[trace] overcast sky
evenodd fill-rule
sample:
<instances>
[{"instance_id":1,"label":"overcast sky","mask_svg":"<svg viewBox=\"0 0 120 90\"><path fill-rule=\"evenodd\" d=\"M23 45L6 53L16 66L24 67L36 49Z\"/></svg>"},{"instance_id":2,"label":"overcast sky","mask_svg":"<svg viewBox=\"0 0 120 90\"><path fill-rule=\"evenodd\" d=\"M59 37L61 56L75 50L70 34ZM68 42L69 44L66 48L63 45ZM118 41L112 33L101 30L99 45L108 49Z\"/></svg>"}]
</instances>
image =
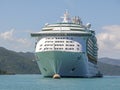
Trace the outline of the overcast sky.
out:
<instances>
[{"instance_id":1,"label":"overcast sky","mask_svg":"<svg viewBox=\"0 0 120 90\"><path fill-rule=\"evenodd\" d=\"M40 31L42 27L43 27L45 23L53 23L61 21L60 17L62 16L66 9L69 11L71 17L74 16L80 16L84 24L88 23L88 22L92 24L91 28L95 30L98 41L99 49L99 57L105 57L118 58L120 59L120 10L120 0L0 0L0 46L12 50L19 52L21 51L24 52L31 51L29 52L34 52L34 39L30 37L30 32L33 32Z\"/></svg>"}]
</instances>

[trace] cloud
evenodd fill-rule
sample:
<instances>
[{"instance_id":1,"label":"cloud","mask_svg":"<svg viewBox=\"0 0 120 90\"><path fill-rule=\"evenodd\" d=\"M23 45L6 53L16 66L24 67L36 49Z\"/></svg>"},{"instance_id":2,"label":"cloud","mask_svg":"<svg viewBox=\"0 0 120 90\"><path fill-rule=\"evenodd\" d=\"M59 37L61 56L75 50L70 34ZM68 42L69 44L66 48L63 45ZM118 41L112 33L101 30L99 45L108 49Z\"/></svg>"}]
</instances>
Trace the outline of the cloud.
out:
<instances>
[{"instance_id":1,"label":"cloud","mask_svg":"<svg viewBox=\"0 0 120 90\"><path fill-rule=\"evenodd\" d=\"M120 25L113 25L109 26L105 26L101 28L104 30L102 33L97 34L98 43L100 56L109 56L118 57L119 56L118 53L120 53L120 34L119 36L120 32Z\"/></svg>"},{"instance_id":2,"label":"cloud","mask_svg":"<svg viewBox=\"0 0 120 90\"><path fill-rule=\"evenodd\" d=\"M10 29L12 30L9 30L5 32L1 32L0 35L0 43L1 41L0 46L2 46L15 51L28 51L32 50L30 49L32 44L31 39L30 41L29 37L26 36L26 37L23 35L21 34L25 34L25 32L21 32L18 31L14 29ZM18 34L20 37L17 37ZM26 34L27 33L29 32L26 32Z\"/></svg>"},{"instance_id":3,"label":"cloud","mask_svg":"<svg viewBox=\"0 0 120 90\"><path fill-rule=\"evenodd\" d=\"M13 36L12 38L14 30L14 29L9 30L11 31L5 31L7 32L0 33L0 38L1 38L5 40L13 40Z\"/></svg>"}]
</instances>

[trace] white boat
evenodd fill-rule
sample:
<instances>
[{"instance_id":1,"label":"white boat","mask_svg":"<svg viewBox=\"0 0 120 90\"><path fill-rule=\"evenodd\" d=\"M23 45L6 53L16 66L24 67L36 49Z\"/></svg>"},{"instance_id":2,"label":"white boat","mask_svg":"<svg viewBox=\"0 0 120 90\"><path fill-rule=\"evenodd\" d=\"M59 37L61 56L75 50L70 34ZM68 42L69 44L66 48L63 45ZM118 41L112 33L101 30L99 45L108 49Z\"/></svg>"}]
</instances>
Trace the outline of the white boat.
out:
<instances>
[{"instance_id":1,"label":"white boat","mask_svg":"<svg viewBox=\"0 0 120 90\"><path fill-rule=\"evenodd\" d=\"M66 11L63 18L63 21L59 23L51 24L45 24L45 26L39 32L35 32L31 33L31 36L36 38L35 51L37 62L38 65L41 72L43 76L48 77L52 77L55 75L59 76L60 77L93 77L100 76L97 65L98 53L97 40L95 36L95 30L94 32L91 28L90 30L91 24L89 23L85 25L84 26L80 18L75 16L71 19L69 16L69 13Z\"/></svg>"}]
</instances>

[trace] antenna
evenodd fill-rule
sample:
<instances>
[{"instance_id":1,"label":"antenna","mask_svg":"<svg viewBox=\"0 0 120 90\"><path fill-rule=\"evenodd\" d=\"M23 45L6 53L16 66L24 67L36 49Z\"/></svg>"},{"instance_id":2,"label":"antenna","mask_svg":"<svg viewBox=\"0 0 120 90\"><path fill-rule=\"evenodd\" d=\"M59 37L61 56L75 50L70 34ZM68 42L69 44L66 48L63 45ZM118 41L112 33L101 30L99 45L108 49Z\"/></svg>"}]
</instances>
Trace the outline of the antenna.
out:
<instances>
[{"instance_id":1,"label":"antenna","mask_svg":"<svg viewBox=\"0 0 120 90\"><path fill-rule=\"evenodd\" d=\"M63 22L66 23L70 22L70 19L68 11L66 10L63 17L61 18L63 18Z\"/></svg>"},{"instance_id":2,"label":"antenna","mask_svg":"<svg viewBox=\"0 0 120 90\"><path fill-rule=\"evenodd\" d=\"M76 17L73 17L72 21L73 23L82 25L82 22L79 16L74 16Z\"/></svg>"}]
</instances>

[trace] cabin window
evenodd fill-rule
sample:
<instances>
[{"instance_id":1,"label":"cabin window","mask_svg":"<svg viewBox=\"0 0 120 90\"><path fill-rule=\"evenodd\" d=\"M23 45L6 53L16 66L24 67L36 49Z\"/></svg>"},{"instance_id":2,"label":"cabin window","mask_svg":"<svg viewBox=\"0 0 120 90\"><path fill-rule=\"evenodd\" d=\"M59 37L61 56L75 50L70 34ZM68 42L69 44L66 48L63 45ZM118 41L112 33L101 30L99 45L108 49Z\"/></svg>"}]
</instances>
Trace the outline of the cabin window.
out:
<instances>
[{"instance_id":1,"label":"cabin window","mask_svg":"<svg viewBox=\"0 0 120 90\"><path fill-rule=\"evenodd\" d=\"M55 41L55 43L64 43L64 41Z\"/></svg>"},{"instance_id":2,"label":"cabin window","mask_svg":"<svg viewBox=\"0 0 120 90\"><path fill-rule=\"evenodd\" d=\"M53 41L45 41L45 43L53 43Z\"/></svg>"},{"instance_id":3,"label":"cabin window","mask_svg":"<svg viewBox=\"0 0 120 90\"><path fill-rule=\"evenodd\" d=\"M74 48L64 48L67 50L74 50Z\"/></svg>"},{"instance_id":4,"label":"cabin window","mask_svg":"<svg viewBox=\"0 0 120 90\"><path fill-rule=\"evenodd\" d=\"M55 48L55 50L63 50L63 48Z\"/></svg>"},{"instance_id":5,"label":"cabin window","mask_svg":"<svg viewBox=\"0 0 120 90\"><path fill-rule=\"evenodd\" d=\"M42 44L39 45L42 46Z\"/></svg>"},{"instance_id":6,"label":"cabin window","mask_svg":"<svg viewBox=\"0 0 120 90\"><path fill-rule=\"evenodd\" d=\"M73 43L73 41L66 41L66 43Z\"/></svg>"},{"instance_id":7,"label":"cabin window","mask_svg":"<svg viewBox=\"0 0 120 90\"><path fill-rule=\"evenodd\" d=\"M78 43L77 46L80 46Z\"/></svg>"},{"instance_id":8,"label":"cabin window","mask_svg":"<svg viewBox=\"0 0 120 90\"><path fill-rule=\"evenodd\" d=\"M66 46L74 46L74 44L66 44Z\"/></svg>"},{"instance_id":9,"label":"cabin window","mask_svg":"<svg viewBox=\"0 0 120 90\"><path fill-rule=\"evenodd\" d=\"M46 44L43 46L53 46L53 44Z\"/></svg>"},{"instance_id":10,"label":"cabin window","mask_svg":"<svg viewBox=\"0 0 120 90\"><path fill-rule=\"evenodd\" d=\"M74 66L71 70L71 72L75 71L76 68Z\"/></svg>"},{"instance_id":11,"label":"cabin window","mask_svg":"<svg viewBox=\"0 0 120 90\"><path fill-rule=\"evenodd\" d=\"M64 44L55 44L55 46L64 46Z\"/></svg>"}]
</instances>

